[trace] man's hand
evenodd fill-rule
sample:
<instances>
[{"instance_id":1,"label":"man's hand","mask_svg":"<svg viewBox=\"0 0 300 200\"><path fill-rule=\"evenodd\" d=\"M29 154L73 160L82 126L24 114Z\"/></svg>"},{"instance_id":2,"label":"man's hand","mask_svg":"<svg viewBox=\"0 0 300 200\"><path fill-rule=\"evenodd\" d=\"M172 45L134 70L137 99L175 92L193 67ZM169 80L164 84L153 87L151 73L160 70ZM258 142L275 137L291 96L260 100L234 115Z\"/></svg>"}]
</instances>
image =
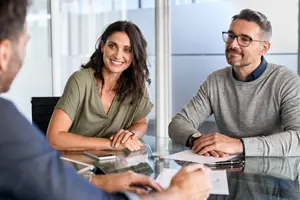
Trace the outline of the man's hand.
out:
<instances>
[{"instance_id":1,"label":"man's hand","mask_svg":"<svg viewBox=\"0 0 300 200\"><path fill-rule=\"evenodd\" d=\"M216 151L212 150L214 151L210 151L208 152L203 154L203 156L207 156L220 157L226 157L230 155L227 153L225 153L221 151Z\"/></svg>"},{"instance_id":2,"label":"man's hand","mask_svg":"<svg viewBox=\"0 0 300 200\"><path fill-rule=\"evenodd\" d=\"M139 194L144 194L148 193L147 188L148 187L154 190L155 191L161 192L162 190L161 186L155 181L149 177L144 175L135 173L131 171L121 173L97 176L93 176L93 177L91 182L98 187L108 192L127 191L133 192Z\"/></svg>"},{"instance_id":3,"label":"man's hand","mask_svg":"<svg viewBox=\"0 0 300 200\"><path fill-rule=\"evenodd\" d=\"M122 130L120 130L115 134L110 137L111 142L112 140L112 145L114 148L118 148L120 144L123 144L127 142L130 138L133 139L138 139L136 135L128 130L120 129Z\"/></svg>"},{"instance_id":4,"label":"man's hand","mask_svg":"<svg viewBox=\"0 0 300 200\"><path fill-rule=\"evenodd\" d=\"M207 155L207 153L209 153L213 156L217 155L213 153L210 152L216 151L214 152L222 152L228 154L236 154L241 153L243 152L243 148L242 143L239 139L229 137L219 133L214 133L212 134L208 134L201 137L195 141L193 148L194 151L200 155Z\"/></svg>"},{"instance_id":5,"label":"man's hand","mask_svg":"<svg viewBox=\"0 0 300 200\"><path fill-rule=\"evenodd\" d=\"M204 199L208 198L211 187L210 182L209 169L204 167L202 164L193 164L195 165L190 165L181 169L172 179L170 188L167 190L172 190L173 193L177 193L181 194L179 199L198 199L196 200Z\"/></svg>"}]
</instances>

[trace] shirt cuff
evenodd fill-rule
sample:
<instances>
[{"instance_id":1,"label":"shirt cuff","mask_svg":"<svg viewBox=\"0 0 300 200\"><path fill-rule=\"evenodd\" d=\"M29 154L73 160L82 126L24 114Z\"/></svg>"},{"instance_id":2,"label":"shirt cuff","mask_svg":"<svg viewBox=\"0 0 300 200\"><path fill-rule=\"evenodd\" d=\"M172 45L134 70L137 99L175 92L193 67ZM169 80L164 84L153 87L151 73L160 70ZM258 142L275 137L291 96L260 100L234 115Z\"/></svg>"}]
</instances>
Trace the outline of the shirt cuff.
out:
<instances>
[{"instance_id":1,"label":"shirt cuff","mask_svg":"<svg viewBox=\"0 0 300 200\"><path fill-rule=\"evenodd\" d=\"M247 138L244 138L242 139L244 143L245 149L245 156L265 156L263 152L265 152L264 151L261 139L258 137L251 137Z\"/></svg>"},{"instance_id":2,"label":"shirt cuff","mask_svg":"<svg viewBox=\"0 0 300 200\"><path fill-rule=\"evenodd\" d=\"M245 155L245 145L243 139L240 139L241 142L243 147L243 152L242 153L244 157Z\"/></svg>"},{"instance_id":3,"label":"shirt cuff","mask_svg":"<svg viewBox=\"0 0 300 200\"><path fill-rule=\"evenodd\" d=\"M186 147L193 147L190 145L190 141L189 143L191 136L194 134L191 134L188 138L186 142Z\"/></svg>"}]
</instances>

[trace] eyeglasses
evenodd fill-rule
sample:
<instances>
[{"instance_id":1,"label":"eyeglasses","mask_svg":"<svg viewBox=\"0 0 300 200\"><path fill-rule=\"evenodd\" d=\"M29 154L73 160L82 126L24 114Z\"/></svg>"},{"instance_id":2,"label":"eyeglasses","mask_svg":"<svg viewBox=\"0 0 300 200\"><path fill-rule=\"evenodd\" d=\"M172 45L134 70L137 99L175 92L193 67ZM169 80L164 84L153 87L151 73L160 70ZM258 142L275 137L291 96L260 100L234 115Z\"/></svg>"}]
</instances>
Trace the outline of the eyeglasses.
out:
<instances>
[{"instance_id":1,"label":"eyeglasses","mask_svg":"<svg viewBox=\"0 0 300 200\"><path fill-rule=\"evenodd\" d=\"M222 32L222 37L224 42L229 43L233 42L233 41L236 37L237 39L238 44L242 47L248 47L252 41L259 42L265 42L267 41L255 40L250 37L246 35L236 35L230 32Z\"/></svg>"}]
</instances>

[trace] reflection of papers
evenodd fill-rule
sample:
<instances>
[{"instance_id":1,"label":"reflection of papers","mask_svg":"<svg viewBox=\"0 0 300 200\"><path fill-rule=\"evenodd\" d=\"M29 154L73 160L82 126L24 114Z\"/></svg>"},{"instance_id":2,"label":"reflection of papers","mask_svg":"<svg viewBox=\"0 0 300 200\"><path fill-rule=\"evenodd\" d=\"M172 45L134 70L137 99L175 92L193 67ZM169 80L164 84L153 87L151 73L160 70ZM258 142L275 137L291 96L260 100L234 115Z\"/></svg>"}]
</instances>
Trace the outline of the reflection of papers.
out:
<instances>
[{"instance_id":1,"label":"reflection of papers","mask_svg":"<svg viewBox=\"0 0 300 200\"><path fill-rule=\"evenodd\" d=\"M141 154L143 155L132 156L128 156L125 158L127 161L127 165L130 166L136 165L140 163L147 162L148 162L148 155L146 154Z\"/></svg>"},{"instance_id":2,"label":"reflection of papers","mask_svg":"<svg viewBox=\"0 0 300 200\"><path fill-rule=\"evenodd\" d=\"M229 160L237 156L237 155L230 156L223 158L217 158L210 156L209 157L205 156L201 156L197 154L191 150L187 150L167 156L166 159L171 159L175 160L186 161L200 163L206 164L218 162Z\"/></svg>"},{"instance_id":3,"label":"reflection of papers","mask_svg":"<svg viewBox=\"0 0 300 200\"><path fill-rule=\"evenodd\" d=\"M148 156L147 152L139 151L134 151L136 152L131 152L129 155L125 156L117 156L117 158L115 164L115 168L118 169L119 169L132 166L135 165L137 165L141 163L148 163Z\"/></svg>"},{"instance_id":4,"label":"reflection of papers","mask_svg":"<svg viewBox=\"0 0 300 200\"><path fill-rule=\"evenodd\" d=\"M229 193L227 179L226 171L224 170L220 171L210 171L211 184L212 188L210 192L210 194L215 194L228 195ZM159 182L164 189L167 189L170 185L171 180L179 170L180 169L170 169L164 168L163 170L157 178L156 180Z\"/></svg>"}]
</instances>

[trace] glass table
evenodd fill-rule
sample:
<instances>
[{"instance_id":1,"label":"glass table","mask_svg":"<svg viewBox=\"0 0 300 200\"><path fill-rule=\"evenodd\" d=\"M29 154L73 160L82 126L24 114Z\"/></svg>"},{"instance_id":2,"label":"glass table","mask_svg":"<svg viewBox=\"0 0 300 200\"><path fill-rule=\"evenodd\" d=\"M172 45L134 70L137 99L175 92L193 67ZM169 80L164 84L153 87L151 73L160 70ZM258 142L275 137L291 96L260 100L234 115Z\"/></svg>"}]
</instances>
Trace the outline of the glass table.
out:
<instances>
[{"instance_id":1,"label":"glass table","mask_svg":"<svg viewBox=\"0 0 300 200\"><path fill-rule=\"evenodd\" d=\"M234 168L227 168L226 170L228 181L229 195L210 195L209 199L247 199L284 199L288 200L293 199L300 199L299 170L300 172L300 157L290 157L286 158L282 157L246 157L244 167ZM183 166L190 164L190 162L186 162L166 159L164 157L168 155L182 151L188 148L183 145L174 142L168 138L162 138L150 136L145 136L144 139L146 146L139 151L131 152L127 150L121 151L92 151L91 153L100 156L112 153L112 154L116 155L116 159L108 161L96 161L84 155L84 152L62 152L62 156L83 162L95 165L98 169L100 168L107 173L120 172L130 169L135 171L135 167L142 163L147 163L149 168L143 166L137 169L138 172L148 175L155 179L164 168L180 169ZM96 174L99 173L96 169ZM212 170L219 170L218 168Z\"/></svg>"}]
</instances>

